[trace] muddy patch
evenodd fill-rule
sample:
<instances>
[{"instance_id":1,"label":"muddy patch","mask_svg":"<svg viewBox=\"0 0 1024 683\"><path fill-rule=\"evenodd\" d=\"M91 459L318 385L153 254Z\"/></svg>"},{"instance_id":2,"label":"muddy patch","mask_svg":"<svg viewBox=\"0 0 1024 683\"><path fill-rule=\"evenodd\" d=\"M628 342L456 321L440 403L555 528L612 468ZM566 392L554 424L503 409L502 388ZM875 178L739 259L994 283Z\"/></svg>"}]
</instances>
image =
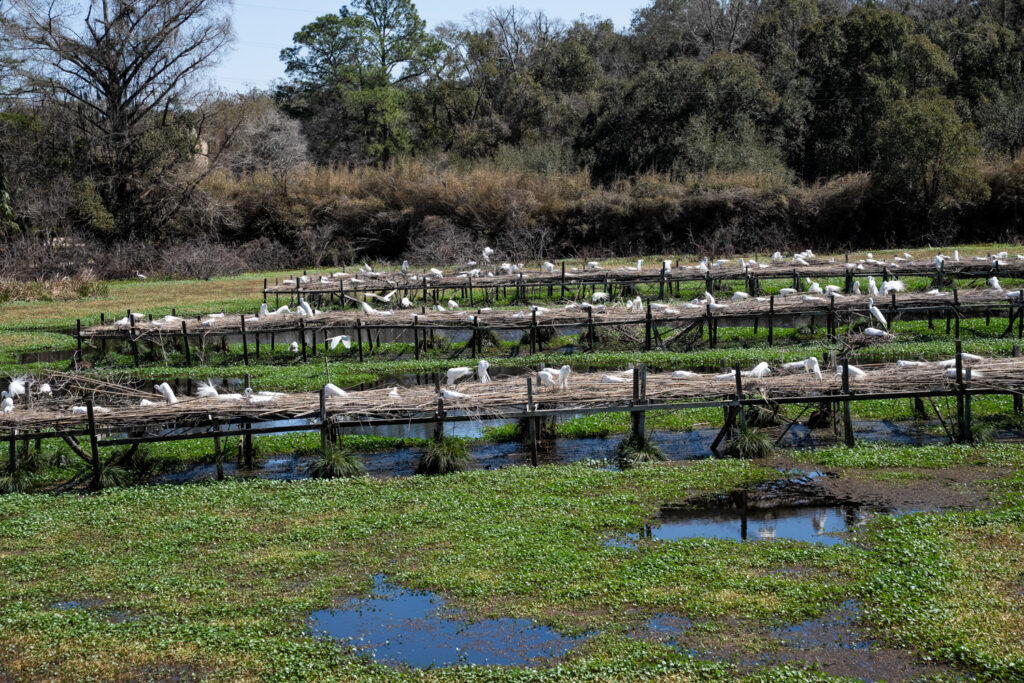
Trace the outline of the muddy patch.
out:
<instances>
[{"instance_id":1,"label":"muddy patch","mask_svg":"<svg viewBox=\"0 0 1024 683\"><path fill-rule=\"evenodd\" d=\"M312 635L323 638L333 638L340 644L387 664L415 667L440 667L463 664L525 666L564 656L581 639L568 637L530 620L505 618L469 621L457 610L445 606L445 599L433 593L409 590L390 584L382 575L374 577L374 592L370 597L349 599L340 608L315 611L307 624Z\"/></svg>"}]
</instances>

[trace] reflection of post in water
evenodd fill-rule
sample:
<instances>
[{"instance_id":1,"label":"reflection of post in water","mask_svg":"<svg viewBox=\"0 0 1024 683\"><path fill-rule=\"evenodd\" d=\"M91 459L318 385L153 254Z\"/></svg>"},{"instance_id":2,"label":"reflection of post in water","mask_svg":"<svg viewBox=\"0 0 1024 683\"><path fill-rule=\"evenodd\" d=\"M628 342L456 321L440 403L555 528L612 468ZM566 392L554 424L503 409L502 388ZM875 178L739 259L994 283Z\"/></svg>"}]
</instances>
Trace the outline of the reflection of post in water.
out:
<instances>
[{"instance_id":1,"label":"reflection of post in water","mask_svg":"<svg viewBox=\"0 0 1024 683\"><path fill-rule=\"evenodd\" d=\"M653 539L653 525L647 524L645 523L642 528L641 533L641 538L648 539Z\"/></svg>"},{"instance_id":2,"label":"reflection of post in water","mask_svg":"<svg viewBox=\"0 0 1024 683\"><path fill-rule=\"evenodd\" d=\"M741 521L740 532L741 540L747 540L748 532L748 520L747 511L748 493L746 490L733 494L734 502L740 513L740 523Z\"/></svg>"}]
</instances>

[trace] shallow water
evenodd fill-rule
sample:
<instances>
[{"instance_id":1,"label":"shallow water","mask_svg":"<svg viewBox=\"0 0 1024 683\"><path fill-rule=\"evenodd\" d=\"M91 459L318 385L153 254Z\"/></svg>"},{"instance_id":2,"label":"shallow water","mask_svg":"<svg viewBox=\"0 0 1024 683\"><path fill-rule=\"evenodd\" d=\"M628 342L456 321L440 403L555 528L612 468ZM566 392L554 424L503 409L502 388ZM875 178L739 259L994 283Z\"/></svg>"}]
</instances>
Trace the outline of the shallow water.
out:
<instances>
[{"instance_id":1,"label":"shallow water","mask_svg":"<svg viewBox=\"0 0 1024 683\"><path fill-rule=\"evenodd\" d=\"M386 663L423 667L462 664L524 666L549 658L562 656L579 641L527 619L488 619L472 622L462 620L458 611L445 606L445 599L433 593L409 590L390 584L382 575L374 576L374 591L371 597L349 599L340 608L315 611L306 623L314 636L332 638Z\"/></svg>"}]
</instances>

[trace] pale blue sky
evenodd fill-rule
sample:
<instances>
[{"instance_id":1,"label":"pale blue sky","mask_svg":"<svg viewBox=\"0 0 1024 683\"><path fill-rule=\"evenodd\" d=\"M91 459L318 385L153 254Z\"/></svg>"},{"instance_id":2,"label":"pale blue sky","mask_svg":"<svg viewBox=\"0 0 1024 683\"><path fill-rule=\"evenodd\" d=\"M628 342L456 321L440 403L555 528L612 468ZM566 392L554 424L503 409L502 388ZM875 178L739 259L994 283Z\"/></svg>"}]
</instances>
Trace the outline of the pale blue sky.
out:
<instances>
[{"instance_id":1,"label":"pale blue sky","mask_svg":"<svg viewBox=\"0 0 1024 683\"><path fill-rule=\"evenodd\" d=\"M236 0L233 17L236 41L230 51L210 74L211 79L225 91L242 91L254 86L262 88L284 75L279 56L280 50L290 45L292 35L303 25L322 15L338 11L345 2L333 0ZM491 2L483 5L473 0L422 0L415 4L430 30L447 21L463 21L466 15L495 6L513 5L530 10L543 9L549 16L570 21L582 15L612 19L618 31L629 25L633 8L647 3L643 0L636 0L628 4L611 0L576 0L552 3L536 2Z\"/></svg>"}]
</instances>

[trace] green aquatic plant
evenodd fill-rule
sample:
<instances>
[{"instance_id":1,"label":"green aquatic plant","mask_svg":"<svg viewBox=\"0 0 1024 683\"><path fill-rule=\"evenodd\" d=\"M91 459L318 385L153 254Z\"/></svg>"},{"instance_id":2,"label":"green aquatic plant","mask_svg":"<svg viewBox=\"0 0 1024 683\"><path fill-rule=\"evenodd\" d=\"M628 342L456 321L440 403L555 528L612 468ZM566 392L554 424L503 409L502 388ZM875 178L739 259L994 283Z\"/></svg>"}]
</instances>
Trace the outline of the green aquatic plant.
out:
<instances>
[{"instance_id":1,"label":"green aquatic plant","mask_svg":"<svg viewBox=\"0 0 1024 683\"><path fill-rule=\"evenodd\" d=\"M327 479L363 476L366 472L362 459L351 449L343 445L329 444L310 466L310 476L317 479Z\"/></svg>"},{"instance_id":2,"label":"green aquatic plant","mask_svg":"<svg viewBox=\"0 0 1024 683\"><path fill-rule=\"evenodd\" d=\"M749 425L742 425L736 434L727 444L724 450L726 456L747 459L757 459L770 457L774 452L774 444L769 434Z\"/></svg>"},{"instance_id":3,"label":"green aquatic plant","mask_svg":"<svg viewBox=\"0 0 1024 683\"><path fill-rule=\"evenodd\" d=\"M417 465L415 473L425 475L437 475L465 471L471 468L473 462L464 440L452 437L446 437L439 441L433 441L429 442Z\"/></svg>"}]
</instances>

